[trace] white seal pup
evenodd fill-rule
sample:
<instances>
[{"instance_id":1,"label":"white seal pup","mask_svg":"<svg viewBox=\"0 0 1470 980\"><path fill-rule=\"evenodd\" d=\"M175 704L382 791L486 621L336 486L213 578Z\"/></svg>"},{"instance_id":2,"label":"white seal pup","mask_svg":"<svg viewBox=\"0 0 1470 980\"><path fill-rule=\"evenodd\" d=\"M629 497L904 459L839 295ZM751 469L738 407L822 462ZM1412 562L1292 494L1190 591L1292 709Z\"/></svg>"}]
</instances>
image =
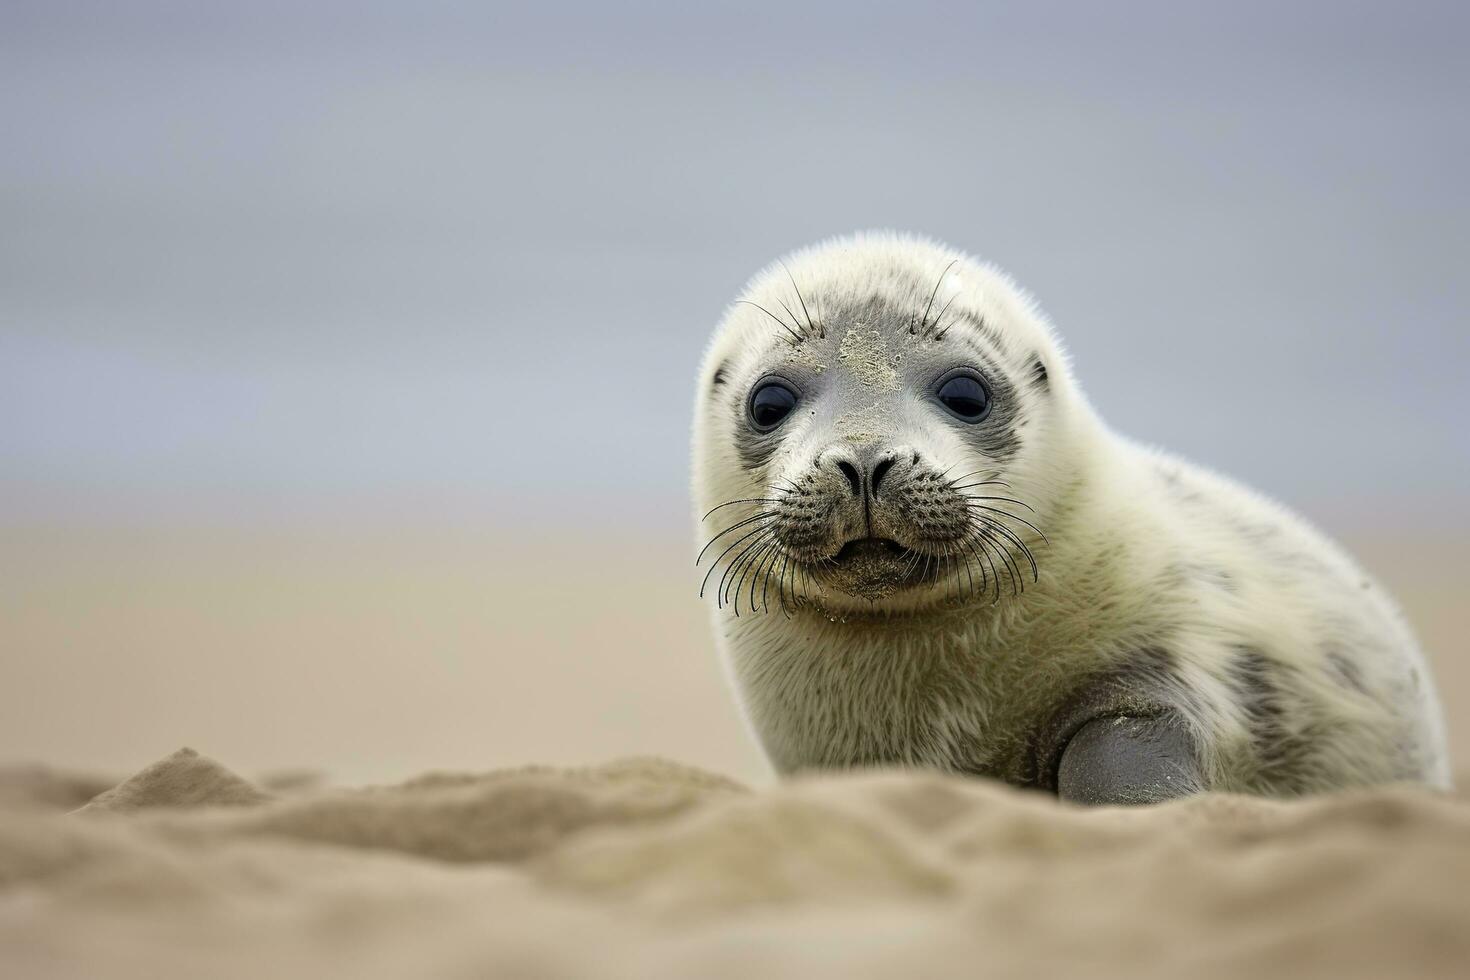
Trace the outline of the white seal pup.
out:
<instances>
[{"instance_id":1,"label":"white seal pup","mask_svg":"<svg viewBox=\"0 0 1470 980\"><path fill-rule=\"evenodd\" d=\"M1112 432L1085 400L1050 328L1033 303L999 272L951 249L914 238L870 233L797 252L757 275L717 328L701 369L695 412L693 479L704 595L711 598L719 649L750 726L778 772L894 764L984 775L1091 803L1150 802L1205 789L1285 796L1396 781L1449 785L1441 712L1420 650L1390 598L1344 552L1283 508L1232 482Z\"/></svg>"}]
</instances>

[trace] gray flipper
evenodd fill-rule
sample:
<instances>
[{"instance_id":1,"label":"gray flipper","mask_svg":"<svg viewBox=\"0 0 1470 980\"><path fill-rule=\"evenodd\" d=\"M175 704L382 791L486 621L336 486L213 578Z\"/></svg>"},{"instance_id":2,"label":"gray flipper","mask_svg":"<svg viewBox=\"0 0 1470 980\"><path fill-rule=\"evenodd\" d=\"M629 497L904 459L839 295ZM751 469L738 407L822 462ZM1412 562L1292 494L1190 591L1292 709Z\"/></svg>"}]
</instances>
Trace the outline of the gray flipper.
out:
<instances>
[{"instance_id":1,"label":"gray flipper","mask_svg":"<svg viewBox=\"0 0 1470 980\"><path fill-rule=\"evenodd\" d=\"M1090 805L1148 804L1198 792L1201 782L1193 742L1178 716L1166 714L1156 717L1102 717L1090 721L1079 728L1064 748L1057 771L1057 792L1063 800Z\"/></svg>"}]
</instances>

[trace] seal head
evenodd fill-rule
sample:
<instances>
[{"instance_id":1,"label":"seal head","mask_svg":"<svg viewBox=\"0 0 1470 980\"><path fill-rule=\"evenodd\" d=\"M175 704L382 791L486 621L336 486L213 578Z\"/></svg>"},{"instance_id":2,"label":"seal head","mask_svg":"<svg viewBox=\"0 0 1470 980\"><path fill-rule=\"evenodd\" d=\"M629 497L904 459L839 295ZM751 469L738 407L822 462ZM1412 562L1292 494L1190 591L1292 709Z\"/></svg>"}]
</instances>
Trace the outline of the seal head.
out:
<instances>
[{"instance_id":1,"label":"seal head","mask_svg":"<svg viewBox=\"0 0 1470 980\"><path fill-rule=\"evenodd\" d=\"M1064 420L1080 415L1058 410L1076 397L1061 353L1034 305L1000 273L953 250L895 236L860 236L799 253L757 275L726 315L707 357L695 442L706 592L740 610L815 604L846 615L1014 597L1040 576L1053 485L1067 480Z\"/></svg>"}]
</instances>

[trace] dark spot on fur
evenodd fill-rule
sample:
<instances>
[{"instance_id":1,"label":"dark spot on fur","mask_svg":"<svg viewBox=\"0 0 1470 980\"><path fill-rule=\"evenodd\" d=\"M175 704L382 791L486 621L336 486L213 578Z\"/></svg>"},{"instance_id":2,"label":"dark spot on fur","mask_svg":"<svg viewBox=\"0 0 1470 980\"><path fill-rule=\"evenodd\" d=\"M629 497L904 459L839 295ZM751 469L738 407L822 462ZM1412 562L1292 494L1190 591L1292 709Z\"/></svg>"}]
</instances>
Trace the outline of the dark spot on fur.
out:
<instances>
[{"instance_id":1,"label":"dark spot on fur","mask_svg":"<svg viewBox=\"0 0 1470 980\"><path fill-rule=\"evenodd\" d=\"M1343 686L1363 694L1368 693L1361 670L1358 664L1348 656L1340 651L1335 649L1326 651L1325 656L1326 663L1337 681Z\"/></svg>"},{"instance_id":2,"label":"dark spot on fur","mask_svg":"<svg viewBox=\"0 0 1470 980\"><path fill-rule=\"evenodd\" d=\"M1272 662L1260 651L1250 647L1242 647L1229 664L1230 679L1240 705L1251 724L1253 734L1260 740L1263 735L1272 734L1279 728L1284 710L1278 688L1274 682Z\"/></svg>"},{"instance_id":3,"label":"dark spot on fur","mask_svg":"<svg viewBox=\"0 0 1470 980\"><path fill-rule=\"evenodd\" d=\"M726 384L729 362L724 360L716 369L713 374L712 381L712 387L718 387Z\"/></svg>"},{"instance_id":4,"label":"dark spot on fur","mask_svg":"<svg viewBox=\"0 0 1470 980\"><path fill-rule=\"evenodd\" d=\"M1257 783L1261 790L1290 794L1304 790L1311 774L1310 739L1303 729L1306 719L1294 717L1287 695L1279 682L1281 674L1288 669L1254 647L1240 646L1227 666L1228 679L1251 736L1251 746L1258 766Z\"/></svg>"},{"instance_id":5,"label":"dark spot on fur","mask_svg":"<svg viewBox=\"0 0 1470 980\"><path fill-rule=\"evenodd\" d=\"M1039 388L1044 391L1049 388L1049 378L1048 371L1045 364L1039 355L1033 358L1031 375L1033 383Z\"/></svg>"}]
</instances>

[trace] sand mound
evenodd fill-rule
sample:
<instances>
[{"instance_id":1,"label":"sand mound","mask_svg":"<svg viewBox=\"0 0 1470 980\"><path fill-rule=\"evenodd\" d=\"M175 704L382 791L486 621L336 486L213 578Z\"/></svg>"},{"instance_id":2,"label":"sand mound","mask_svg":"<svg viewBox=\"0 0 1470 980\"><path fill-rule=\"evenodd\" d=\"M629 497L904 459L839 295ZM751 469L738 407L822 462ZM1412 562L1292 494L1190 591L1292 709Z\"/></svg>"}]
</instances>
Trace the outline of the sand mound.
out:
<instances>
[{"instance_id":1,"label":"sand mound","mask_svg":"<svg viewBox=\"0 0 1470 980\"><path fill-rule=\"evenodd\" d=\"M1148 809L1085 811L981 782L910 773L879 773L798 781L756 794L717 776L658 760L633 760L582 770L530 768L481 774L432 774L397 786L273 795L187 749L148 768L68 815L89 780L35 769L0 772L0 975L21 977L502 976L1181 976L1459 976L1470 963L1470 804L1405 788L1286 804L1230 797L1203 797Z\"/></svg>"},{"instance_id":2,"label":"sand mound","mask_svg":"<svg viewBox=\"0 0 1470 980\"><path fill-rule=\"evenodd\" d=\"M184 809L207 806L242 806L268 802L272 797L215 762L186 747L150 766L118 785L100 794L78 810L82 814L102 812L124 813L148 808L163 807Z\"/></svg>"}]
</instances>

